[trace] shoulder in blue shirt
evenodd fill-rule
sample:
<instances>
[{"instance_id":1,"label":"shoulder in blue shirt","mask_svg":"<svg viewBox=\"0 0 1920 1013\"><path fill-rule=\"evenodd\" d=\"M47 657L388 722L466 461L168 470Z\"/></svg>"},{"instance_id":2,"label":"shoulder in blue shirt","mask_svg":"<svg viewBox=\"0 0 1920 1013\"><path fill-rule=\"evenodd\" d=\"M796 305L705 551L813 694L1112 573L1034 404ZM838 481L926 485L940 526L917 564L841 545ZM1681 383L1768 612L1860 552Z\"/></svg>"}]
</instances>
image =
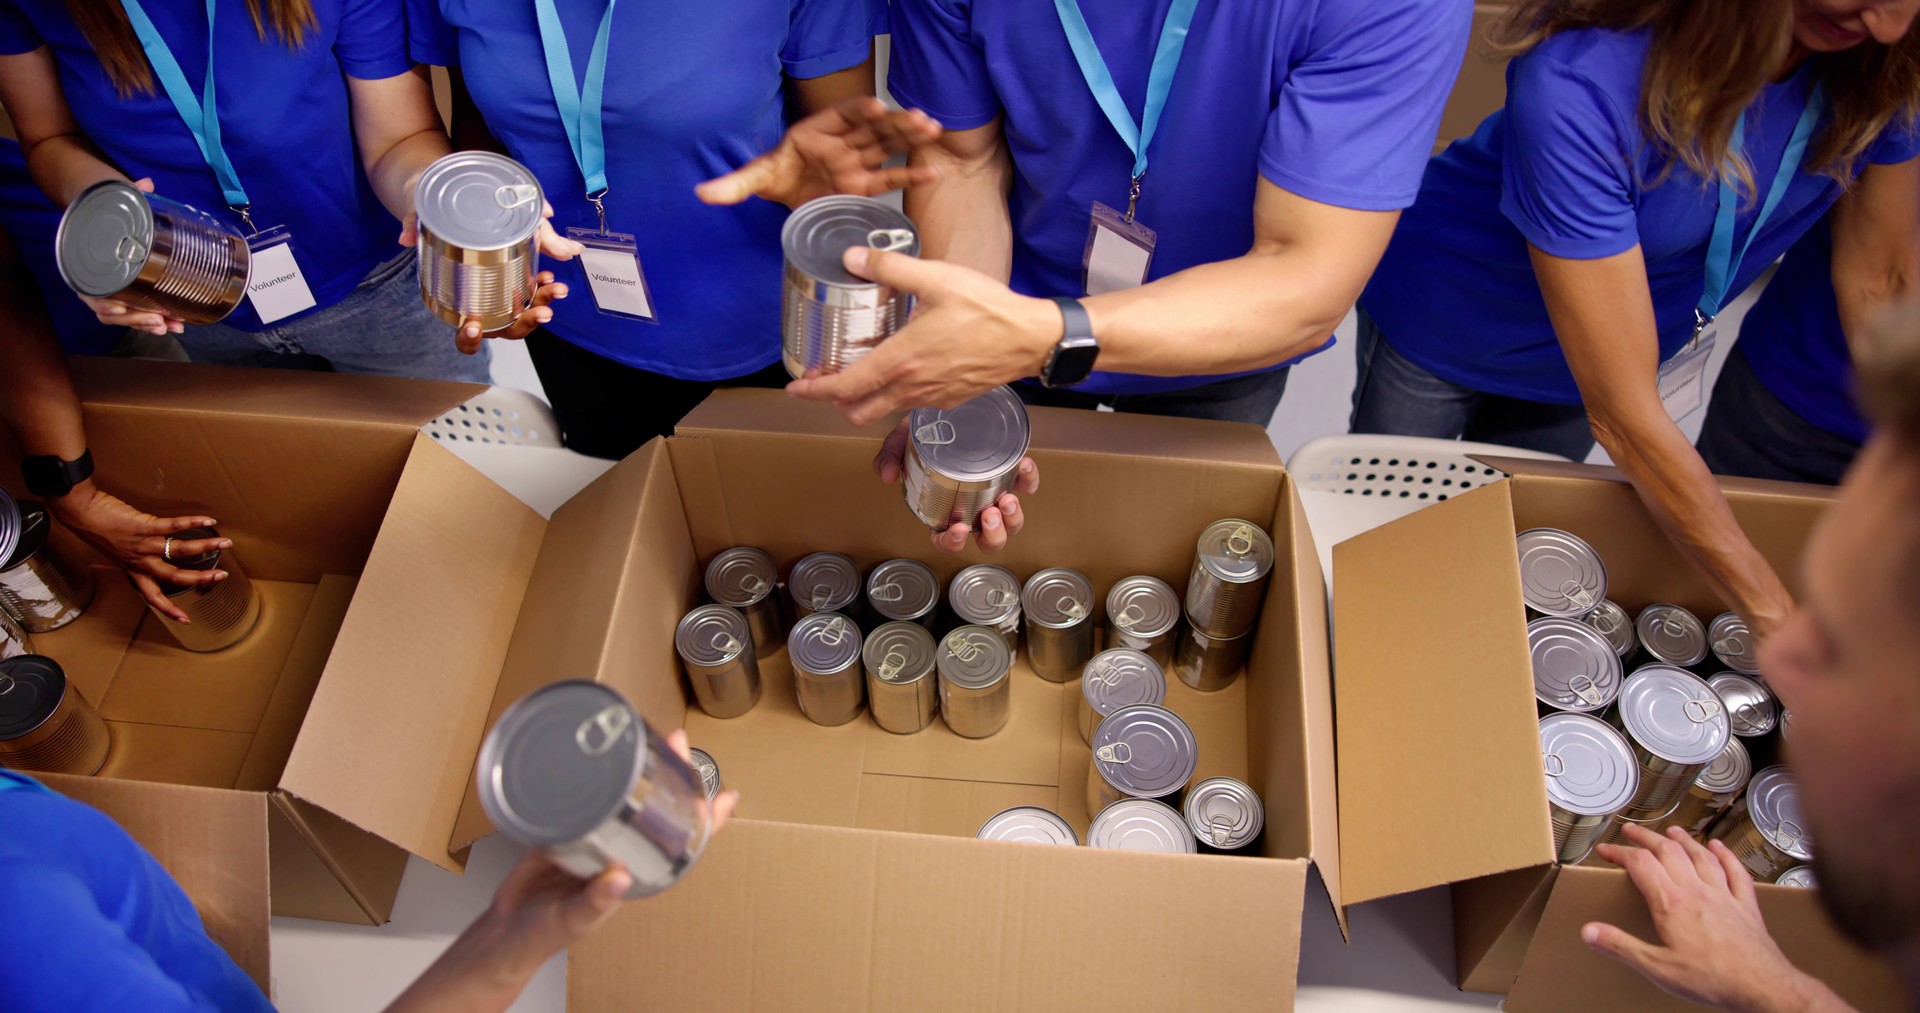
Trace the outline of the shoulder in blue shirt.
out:
<instances>
[{"instance_id":1,"label":"shoulder in blue shirt","mask_svg":"<svg viewBox=\"0 0 1920 1013\"><path fill-rule=\"evenodd\" d=\"M1741 325L1738 344L1763 386L1796 414L1815 426L1856 443L1865 443L1869 428L1854 399L1854 369L1844 330L1840 324L1831 275L1831 237L1825 220L1813 228L1789 250Z\"/></svg>"}]
</instances>

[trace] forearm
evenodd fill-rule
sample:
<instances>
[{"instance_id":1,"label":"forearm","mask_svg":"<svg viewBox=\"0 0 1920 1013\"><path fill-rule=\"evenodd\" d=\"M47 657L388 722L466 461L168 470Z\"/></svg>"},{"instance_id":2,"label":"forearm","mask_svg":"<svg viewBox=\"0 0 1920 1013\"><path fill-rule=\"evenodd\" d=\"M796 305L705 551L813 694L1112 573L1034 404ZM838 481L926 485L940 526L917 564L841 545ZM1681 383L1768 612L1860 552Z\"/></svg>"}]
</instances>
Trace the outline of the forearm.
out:
<instances>
[{"instance_id":1,"label":"forearm","mask_svg":"<svg viewBox=\"0 0 1920 1013\"><path fill-rule=\"evenodd\" d=\"M490 909L467 928L418 979L387 1008L387 1013L495 1013L506 1010L519 996L544 960L534 958L517 942L507 919Z\"/></svg>"},{"instance_id":2,"label":"forearm","mask_svg":"<svg viewBox=\"0 0 1920 1013\"><path fill-rule=\"evenodd\" d=\"M366 166L367 176L381 202L394 217L404 220L413 210L412 193L421 175L430 164L453 150L447 135L437 127L416 133L391 146L383 155Z\"/></svg>"},{"instance_id":3,"label":"forearm","mask_svg":"<svg viewBox=\"0 0 1920 1013\"><path fill-rule=\"evenodd\" d=\"M89 186L104 180L128 181L128 177L104 158L90 142L79 134L61 134L42 139L25 148L24 155L31 176L40 188L57 207L65 208Z\"/></svg>"},{"instance_id":4,"label":"forearm","mask_svg":"<svg viewBox=\"0 0 1920 1013\"><path fill-rule=\"evenodd\" d=\"M919 232L922 257L966 266L1004 283L1010 278L1013 235L1007 198L1011 180L1011 164L1004 147L996 145L992 152L978 159L959 159L925 149L916 150L908 159L911 166L932 165L941 175L930 183L913 185L905 192L904 207Z\"/></svg>"},{"instance_id":5,"label":"forearm","mask_svg":"<svg viewBox=\"0 0 1920 1013\"><path fill-rule=\"evenodd\" d=\"M1843 331L1850 344L1866 331L1885 306L1904 298L1913 292L1920 253L1911 243L1895 251L1882 251L1876 256L1846 249L1843 245L1836 248L1831 270L1838 315ZM1920 228L1909 232L1910 238L1920 238Z\"/></svg>"}]
</instances>

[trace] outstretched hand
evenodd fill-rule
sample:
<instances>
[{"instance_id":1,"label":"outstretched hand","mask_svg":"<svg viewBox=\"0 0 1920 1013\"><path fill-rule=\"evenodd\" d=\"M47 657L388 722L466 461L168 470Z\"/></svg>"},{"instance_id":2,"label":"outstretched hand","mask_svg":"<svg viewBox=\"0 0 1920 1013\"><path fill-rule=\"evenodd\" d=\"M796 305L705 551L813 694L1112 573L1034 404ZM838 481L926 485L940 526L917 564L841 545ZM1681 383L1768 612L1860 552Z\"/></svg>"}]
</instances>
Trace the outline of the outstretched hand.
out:
<instances>
[{"instance_id":1,"label":"outstretched hand","mask_svg":"<svg viewBox=\"0 0 1920 1013\"><path fill-rule=\"evenodd\" d=\"M877 98L863 96L843 100L792 125L777 147L735 171L699 185L695 193L706 204L736 205L754 196L796 208L810 199L835 194L873 195L935 180L938 172L930 167L884 167L889 158L937 140L942 126L919 110L889 110Z\"/></svg>"},{"instance_id":2,"label":"outstretched hand","mask_svg":"<svg viewBox=\"0 0 1920 1013\"><path fill-rule=\"evenodd\" d=\"M946 529L932 532L931 539L935 549L951 553L963 551L971 535L985 554L995 554L1005 548L1009 539L1023 529L1026 518L1019 497L1036 493L1040 485L1040 472L1031 457L1023 457L1018 464L1014 490L1000 496L995 503L980 511L978 531L958 521ZM873 468L883 482L890 485L901 481L909 437L907 421L904 417L886 439L879 454L873 459Z\"/></svg>"}]
</instances>

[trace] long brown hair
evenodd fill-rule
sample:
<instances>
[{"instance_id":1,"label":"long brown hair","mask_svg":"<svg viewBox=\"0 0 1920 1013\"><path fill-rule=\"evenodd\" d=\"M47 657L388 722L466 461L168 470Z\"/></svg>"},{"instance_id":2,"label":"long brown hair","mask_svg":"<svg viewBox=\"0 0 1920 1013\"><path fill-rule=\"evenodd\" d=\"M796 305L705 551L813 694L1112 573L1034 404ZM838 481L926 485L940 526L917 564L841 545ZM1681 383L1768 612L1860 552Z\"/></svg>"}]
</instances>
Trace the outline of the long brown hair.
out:
<instances>
[{"instance_id":1,"label":"long brown hair","mask_svg":"<svg viewBox=\"0 0 1920 1013\"><path fill-rule=\"evenodd\" d=\"M69 13L93 47L101 64L123 98L138 93L152 93L155 85L151 69L139 40L119 0L65 0ZM299 49L318 25L311 0L245 0L256 31L264 41L270 29L290 49Z\"/></svg>"},{"instance_id":2,"label":"long brown hair","mask_svg":"<svg viewBox=\"0 0 1920 1013\"><path fill-rule=\"evenodd\" d=\"M1717 182L1725 170L1744 194L1754 193L1752 169L1746 158L1728 159L1731 132L1738 117L1785 65L1794 43L1794 0L1522 0L1495 30L1495 48L1510 54L1526 51L1553 34L1574 29L1651 30L1638 110L1643 131L1658 146L1706 181ZM1920 32L1911 31L1891 47L1870 40L1841 52L1810 55L1826 86L1831 118L1812 147L1807 167L1847 185L1856 163L1890 123L1912 124L1920 110Z\"/></svg>"}]
</instances>

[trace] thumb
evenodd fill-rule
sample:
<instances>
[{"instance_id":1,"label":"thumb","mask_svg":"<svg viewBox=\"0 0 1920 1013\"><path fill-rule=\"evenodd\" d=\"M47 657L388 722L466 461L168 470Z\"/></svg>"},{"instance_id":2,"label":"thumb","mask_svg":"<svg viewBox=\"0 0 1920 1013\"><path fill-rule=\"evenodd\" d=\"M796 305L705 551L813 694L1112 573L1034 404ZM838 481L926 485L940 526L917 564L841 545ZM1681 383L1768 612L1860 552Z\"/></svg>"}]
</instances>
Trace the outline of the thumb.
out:
<instances>
[{"instance_id":1,"label":"thumb","mask_svg":"<svg viewBox=\"0 0 1920 1013\"><path fill-rule=\"evenodd\" d=\"M852 246L843 254L843 263L848 270L858 276L925 297L944 287L945 271L952 269L952 265L923 260L918 257L893 251L885 251L864 246Z\"/></svg>"},{"instance_id":2,"label":"thumb","mask_svg":"<svg viewBox=\"0 0 1920 1013\"><path fill-rule=\"evenodd\" d=\"M763 155L731 173L696 185L696 195L705 203L712 205L736 205L755 195L771 188L776 176L771 155Z\"/></svg>"},{"instance_id":3,"label":"thumb","mask_svg":"<svg viewBox=\"0 0 1920 1013\"><path fill-rule=\"evenodd\" d=\"M133 182L133 186L142 192L151 193L155 192L155 185L153 181L150 177L144 177Z\"/></svg>"},{"instance_id":4,"label":"thumb","mask_svg":"<svg viewBox=\"0 0 1920 1013\"><path fill-rule=\"evenodd\" d=\"M1643 974L1651 976L1660 948L1607 923L1592 922L1585 925L1581 931L1582 941L1591 948L1635 969Z\"/></svg>"}]
</instances>

